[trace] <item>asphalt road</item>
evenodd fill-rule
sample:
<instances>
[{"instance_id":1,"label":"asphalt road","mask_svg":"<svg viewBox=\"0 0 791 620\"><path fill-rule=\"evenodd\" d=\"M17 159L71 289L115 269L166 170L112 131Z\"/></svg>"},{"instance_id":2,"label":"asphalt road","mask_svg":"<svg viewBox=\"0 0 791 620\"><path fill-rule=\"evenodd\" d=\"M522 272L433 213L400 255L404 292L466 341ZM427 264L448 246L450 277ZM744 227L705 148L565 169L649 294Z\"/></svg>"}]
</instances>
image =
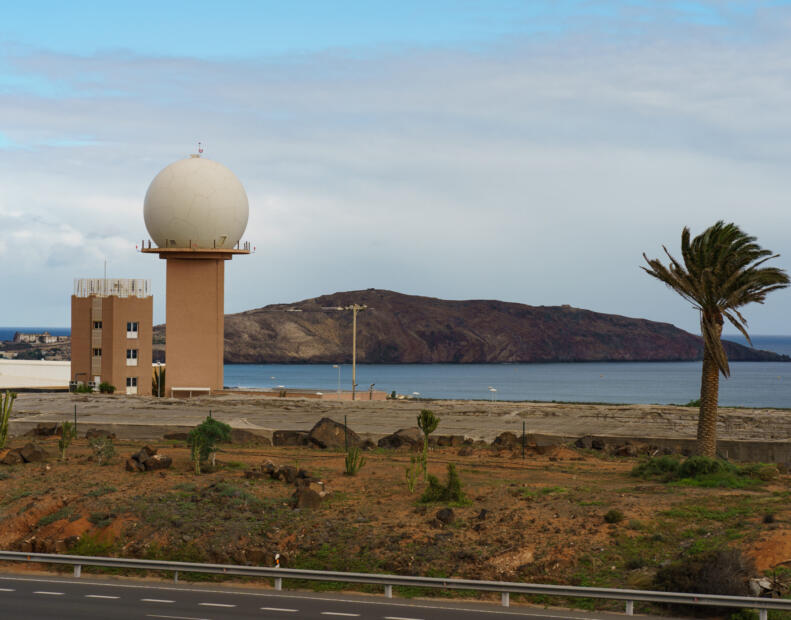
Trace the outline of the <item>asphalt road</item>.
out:
<instances>
[{"instance_id":1,"label":"asphalt road","mask_svg":"<svg viewBox=\"0 0 791 620\"><path fill-rule=\"evenodd\" d=\"M590 614L583 612L549 611L532 608L505 608L489 604L459 603L440 601L389 599L342 594L334 595L266 590L225 588L214 585L168 585L135 581L0 574L0 619L40 620L105 619L116 620L137 619L192 620L257 619L298 619L335 620L351 619L382 620L440 620L484 618L521 618L563 620L618 617L611 614Z\"/></svg>"}]
</instances>

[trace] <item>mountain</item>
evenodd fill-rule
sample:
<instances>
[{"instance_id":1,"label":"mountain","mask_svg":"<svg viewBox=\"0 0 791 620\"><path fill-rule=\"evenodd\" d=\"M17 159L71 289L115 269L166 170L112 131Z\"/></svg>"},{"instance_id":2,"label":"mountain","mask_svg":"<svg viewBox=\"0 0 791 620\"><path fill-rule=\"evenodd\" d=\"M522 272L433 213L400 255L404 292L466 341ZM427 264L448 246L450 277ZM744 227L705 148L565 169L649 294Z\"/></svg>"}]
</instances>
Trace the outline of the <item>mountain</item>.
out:
<instances>
[{"instance_id":1,"label":"mountain","mask_svg":"<svg viewBox=\"0 0 791 620\"><path fill-rule=\"evenodd\" d=\"M225 361L229 363L350 363L352 347L352 311L331 309L358 303L369 307L357 315L357 361L363 363L464 363L700 360L702 356L702 339L670 324L606 314L565 306L534 306L491 300L471 300L457 301L407 295L385 290L370 289L331 294L291 304L279 304L225 316ZM726 342L726 350L731 361L791 361L790 357Z\"/></svg>"}]
</instances>

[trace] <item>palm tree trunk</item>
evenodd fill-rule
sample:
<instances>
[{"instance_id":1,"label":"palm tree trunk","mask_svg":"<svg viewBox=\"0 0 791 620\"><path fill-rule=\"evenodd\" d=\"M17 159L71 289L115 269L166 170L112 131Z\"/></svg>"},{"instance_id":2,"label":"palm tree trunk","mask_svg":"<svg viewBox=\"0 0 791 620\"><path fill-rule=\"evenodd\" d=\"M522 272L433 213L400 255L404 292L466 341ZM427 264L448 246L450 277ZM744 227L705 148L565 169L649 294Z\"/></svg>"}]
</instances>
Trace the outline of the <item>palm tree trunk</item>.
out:
<instances>
[{"instance_id":1,"label":"palm tree trunk","mask_svg":"<svg viewBox=\"0 0 791 620\"><path fill-rule=\"evenodd\" d=\"M716 457L716 427L718 408L719 368L712 353L710 346L704 337L704 352L702 370L699 419L698 423L696 453L703 456ZM715 331L719 340L722 329L722 324L715 321L711 329Z\"/></svg>"}]
</instances>

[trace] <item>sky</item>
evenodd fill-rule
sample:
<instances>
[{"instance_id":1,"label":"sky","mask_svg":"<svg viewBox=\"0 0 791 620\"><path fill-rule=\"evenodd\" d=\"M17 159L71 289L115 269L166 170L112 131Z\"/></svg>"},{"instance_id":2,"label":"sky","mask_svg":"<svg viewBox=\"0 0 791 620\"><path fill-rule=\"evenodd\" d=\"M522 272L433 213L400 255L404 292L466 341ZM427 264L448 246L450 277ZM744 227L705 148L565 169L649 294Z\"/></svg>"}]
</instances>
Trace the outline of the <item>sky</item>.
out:
<instances>
[{"instance_id":1,"label":"sky","mask_svg":"<svg viewBox=\"0 0 791 620\"><path fill-rule=\"evenodd\" d=\"M238 2L31 2L4 7L0 35L0 326L67 326L74 278L110 276L152 279L156 323L164 321L164 261L135 251L146 234L142 204L148 185L161 169L204 145L205 156L227 165L244 184L251 204L246 239L257 251L226 264L226 313L335 292L372 287L448 299L497 299L536 305L565 305L665 322L699 333L698 316L688 303L641 271L642 253L661 257L663 245L677 254L683 226L696 234L720 219L734 222L779 256L777 266L791 268L791 2L558 1ZM791 291L783 290L744 310L753 334L791 334Z\"/></svg>"}]
</instances>

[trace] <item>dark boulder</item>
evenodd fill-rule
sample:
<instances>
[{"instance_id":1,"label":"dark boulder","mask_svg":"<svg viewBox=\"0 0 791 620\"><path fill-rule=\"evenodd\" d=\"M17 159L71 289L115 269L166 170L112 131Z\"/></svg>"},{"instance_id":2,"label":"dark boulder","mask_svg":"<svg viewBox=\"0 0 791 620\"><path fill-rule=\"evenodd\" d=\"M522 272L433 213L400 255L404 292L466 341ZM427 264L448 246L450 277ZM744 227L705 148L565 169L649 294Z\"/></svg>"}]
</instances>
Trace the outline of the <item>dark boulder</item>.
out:
<instances>
[{"instance_id":1,"label":"dark boulder","mask_svg":"<svg viewBox=\"0 0 791 620\"><path fill-rule=\"evenodd\" d=\"M423 435L419 428L415 427L401 429L392 434L381 438L378 442L378 447L388 449L397 449L403 447L414 448L422 446L423 442Z\"/></svg>"},{"instance_id":2,"label":"dark boulder","mask_svg":"<svg viewBox=\"0 0 791 620\"><path fill-rule=\"evenodd\" d=\"M301 509L313 509L318 508L321 504L322 499L318 492L308 487L299 486L292 497L292 504L294 508Z\"/></svg>"},{"instance_id":3,"label":"dark boulder","mask_svg":"<svg viewBox=\"0 0 791 620\"><path fill-rule=\"evenodd\" d=\"M26 463L46 461L47 453L42 448L33 443L29 443L18 449L19 454Z\"/></svg>"},{"instance_id":4,"label":"dark boulder","mask_svg":"<svg viewBox=\"0 0 791 620\"><path fill-rule=\"evenodd\" d=\"M150 471L166 469L170 467L172 463L172 458L166 455L156 454L146 459L143 463L146 471Z\"/></svg>"},{"instance_id":5,"label":"dark boulder","mask_svg":"<svg viewBox=\"0 0 791 620\"><path fill-rule=\"evenodd\" d=\"M102 429L89 429L85 435L86 439L107 438L105 439L115 440L117 436L113 432Z\"/></svg>"},{"instance_id":6,"label":"dark boulder","mask_svg":"<svg viewBox=\"0 0 791 620\"><path fill-rule=\"evenodd\" d=\"M438 511L435 516L437 520L446 525L448 525L454 521L455 516L453 510L449 508L443 508Z\"/></svg>"},{"instance_id":7,"label":"dark boulder","mask_svg":"<svg viewBox=\"0 0 791 620\"><path fill-rule=\"evenodd\" d=\"M358 434L353 431L343 424L336 422L329 418L325 417L318 421L311 430L308 435L309 441L323 449L344 449L348 440L348 447L358 447L363 443Z\"/></svg>"},{"instance_id":8,"label":"dark boulder","mask_svg":"<svg viewBox=\"0 0 791 620\"><path fill-rule=\"evenodd\" d=\"M268 438L245 429L231 429L230 438L232 444L240 445L259 446L271 446L272 442Z\"/></svg>"},{"instance_id":9,"label":"dark boulder","mask_svg":"<svg viewBox=\"0 0 791 620\"><path fill-rule=\"evenodd\" d=\"M1 451L0 454L0 464L13 466L14 465L18 465L24 462L18 450L7 450L4 455Z\"/></svg>"},{"instance_id":10,"label":"dark boulder","mask_svg":"<svg viewBox=\"0 0 791 620\"><path fill-rule=\"evenodd\" d=\"M272 445L277 446L304 446L309 444L308 431L290 430L277 430L273 432L272 441Z\"/></svg>"},{"instance_id":11,"label":"dark boulder","mask_svg":"<svg viewBox=\"0 0 791 620\"><path fill-rule=\"evenodd\" d=\"M495 438L495 439L492 443L492 447L499 449L514 449L521 448L521 440L512 432L503 432Z\"/></svg>"}]
</instances>

